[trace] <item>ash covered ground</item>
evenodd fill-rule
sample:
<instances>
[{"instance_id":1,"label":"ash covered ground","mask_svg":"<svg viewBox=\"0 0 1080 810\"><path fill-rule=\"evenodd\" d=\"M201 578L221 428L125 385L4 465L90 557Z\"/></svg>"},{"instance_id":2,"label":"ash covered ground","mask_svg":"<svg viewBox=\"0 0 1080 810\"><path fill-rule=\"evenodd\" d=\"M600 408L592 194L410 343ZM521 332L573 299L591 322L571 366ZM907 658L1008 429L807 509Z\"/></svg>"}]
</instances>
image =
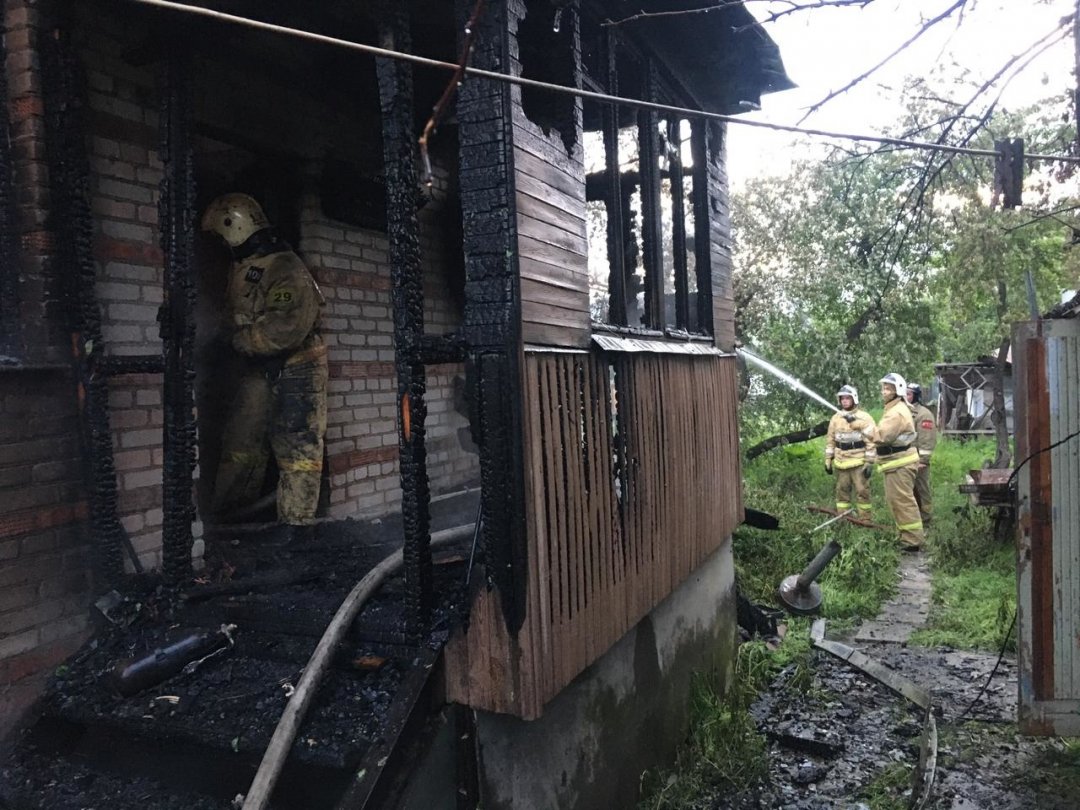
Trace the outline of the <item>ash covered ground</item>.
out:
<instances>
[{"instance_id":1,"label":"ash covered ground","mask_svg":"<svg viewBox=\"0 0 1080 810\"><path fill-rule=\"evenodd\" d=\"M735 796L703 798L699 809L789 808L796 810L827 808L900 808L912 806L912 778L918 763L924 712L878 682L822 650L812 652L813 684L807 689L792 689L793 670L785 670L751 708L759 729L768 739L769 778L765 784ZM997 655L933 648L874 643L857 645L858 649L917 684L931 689L938 734L937 768L927 807L939 810L1065 810L1080 807L1080 775L1073 759L1063 757L1064 742L1056 739L1019 737L1016 728L1017 669L1013 658L1005 657L985 694L958 725L956 721L978 695L996 661Z\"/></svg>"}]
</instances>

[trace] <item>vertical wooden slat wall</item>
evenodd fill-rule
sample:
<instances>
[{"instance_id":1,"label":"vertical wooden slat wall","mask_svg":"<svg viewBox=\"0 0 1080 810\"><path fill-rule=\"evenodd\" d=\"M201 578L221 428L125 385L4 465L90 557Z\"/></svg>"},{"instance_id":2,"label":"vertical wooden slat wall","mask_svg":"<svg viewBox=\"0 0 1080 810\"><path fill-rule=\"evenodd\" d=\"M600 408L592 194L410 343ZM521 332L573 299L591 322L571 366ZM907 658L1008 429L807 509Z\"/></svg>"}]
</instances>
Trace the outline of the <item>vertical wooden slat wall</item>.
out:
<instances>
[{"instance_id":1,"label":"vertical wooden slat wall","mask_svg":"<svg viewBox=\"0 0 1080 810\"><path fill-rule=\"evenodd\" d=\"M483 591L475 601L469 629L447 648L448 687L451 699L476 707L535 719L545 704L659 603L726 540L742 512L736 420L736 371L731 357L593 352L585 353L527 352L524 359L524 451L529 569L526 622L515 639L502 628L496 593Z\"/></svg>"}]
</instances>

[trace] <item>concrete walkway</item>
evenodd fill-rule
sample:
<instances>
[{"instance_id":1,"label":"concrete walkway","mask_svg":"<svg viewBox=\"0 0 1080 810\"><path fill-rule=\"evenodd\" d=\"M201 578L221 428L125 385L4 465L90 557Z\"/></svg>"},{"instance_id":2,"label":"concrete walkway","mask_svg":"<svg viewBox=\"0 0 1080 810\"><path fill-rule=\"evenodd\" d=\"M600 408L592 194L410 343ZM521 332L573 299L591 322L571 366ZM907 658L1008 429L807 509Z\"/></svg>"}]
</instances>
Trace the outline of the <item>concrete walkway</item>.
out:
<instances>
[{"instance_id":1,"label":"concrete walkway","mask_svg":"<svg viewBox=\"0 0 1080 810\"><path fill-rule=\"evenodd\" d=\"M875 641L879 642L906 643L914 631L924 626L929 614L931 591L931 582L928 557L924 553L904 553L901 560L900 571L901 578L896 595L884 605L880 614L874 619L861 624L854 637L855 642Z\"/></svg>"}]
</instances>

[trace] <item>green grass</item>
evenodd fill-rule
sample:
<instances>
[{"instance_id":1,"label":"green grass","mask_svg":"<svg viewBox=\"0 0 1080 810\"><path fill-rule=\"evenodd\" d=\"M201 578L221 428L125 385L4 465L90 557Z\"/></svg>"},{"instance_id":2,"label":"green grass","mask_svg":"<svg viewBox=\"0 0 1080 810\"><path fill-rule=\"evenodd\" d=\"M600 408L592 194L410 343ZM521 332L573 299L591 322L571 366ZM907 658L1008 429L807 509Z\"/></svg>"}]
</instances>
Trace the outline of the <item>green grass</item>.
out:
<instances>
[{"instance_id":1,"label":"green grass","mask_svg":"<svg viewBox=\"0 0 1080 810\"><path fill-rule=\"evenodd\" d=\"M809 646L807 621L799 619L797 632L777 650L771 650L760 640L739 646L734 679L726 694L720 694L712 678L699 674L694 679L691 697L691 732L686 744L680 749L674 769L647 771L642 778L642 798L639 810L673 810L698 807L711 796L739 792L761 782L767 775L766 739L758 731L749 711L751 704L782 668L792 666L791 689L811 689L812 675L807 665Z\"/></svg>"},{"instance_id":2,"label":"green grass","mask_svg":"<svg viewBox=\"0 0 1080 810\"><path fill-rule=\"evenodd\" d=\"M910 643L928 646L945 645L962 649L999 650L1004 640L1016 607L1016 566L1014 545L1010 536L1003 540L994 536L991 509L971 505L968 495L959 492L958 487L969 470L979 468L994 455L994 442L988 439L965 441L942 439L933 456L934 519L928 532L927 544L931 557L933 593L930 617L927 627L915 633ZM1015 650L1015 633L1009 643L1009 649Z\"/></svg>"},{"instance_id":3,"label":"green grass","mask_svg":"<svg viewBox=\"0 0 1080 810\"><path fill-rule=\"evenodd\" d=\"M859 796L871 810L906 810L910 805L910 792L912 784L912 767L901 763L893 763L877 774L874 779L861 789Z\"/></svg>"},{"instance_id":4,"label":"green grass","mask_svg":"<svg viewBox=\"0 0 1080 810\"><path fill-rule=\"evenodd\" d=\"M843 624L876 615L883 601L894 593L897 580L896 569L900 553L891 532L857 527L842 521L814 532L830 516L809 511L808 506L832 507L835 502L835 480L823 471L823 438L811 442L782 448L753 460L744 467L744 503L780 518L781 531L771 532L742 527L735 532L734 551L739 588L754 602L774 603L777 586L787 576L800 571L830 539L838 540L843 549L819 578L823 593L822 615L829 621ZM893 525L884 503L880 476L871 480L874 504L873 520L885 526Z\"/></svg>"}]
</instances>

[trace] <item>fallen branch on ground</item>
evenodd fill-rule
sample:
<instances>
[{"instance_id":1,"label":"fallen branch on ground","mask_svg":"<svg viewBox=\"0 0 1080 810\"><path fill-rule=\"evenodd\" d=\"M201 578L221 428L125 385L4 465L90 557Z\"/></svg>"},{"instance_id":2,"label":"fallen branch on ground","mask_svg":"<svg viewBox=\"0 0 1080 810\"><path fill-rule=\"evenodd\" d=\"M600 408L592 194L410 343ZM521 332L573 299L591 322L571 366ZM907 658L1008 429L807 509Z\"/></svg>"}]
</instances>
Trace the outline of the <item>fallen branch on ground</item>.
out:
<instances>
[{"instance_id":1,"label":"fallen branch on ground","mask_svg":"<svg viewBox=\"0 0 1080 810\"><path fill-rule=\"evenodd\" d=\"M824 420L805 429L771 437L756 444L746 451L745 458L748 461L768 451L779 447L806 441L825 435L827 431L829 420Z\"/></svg>"}]
</instances>

